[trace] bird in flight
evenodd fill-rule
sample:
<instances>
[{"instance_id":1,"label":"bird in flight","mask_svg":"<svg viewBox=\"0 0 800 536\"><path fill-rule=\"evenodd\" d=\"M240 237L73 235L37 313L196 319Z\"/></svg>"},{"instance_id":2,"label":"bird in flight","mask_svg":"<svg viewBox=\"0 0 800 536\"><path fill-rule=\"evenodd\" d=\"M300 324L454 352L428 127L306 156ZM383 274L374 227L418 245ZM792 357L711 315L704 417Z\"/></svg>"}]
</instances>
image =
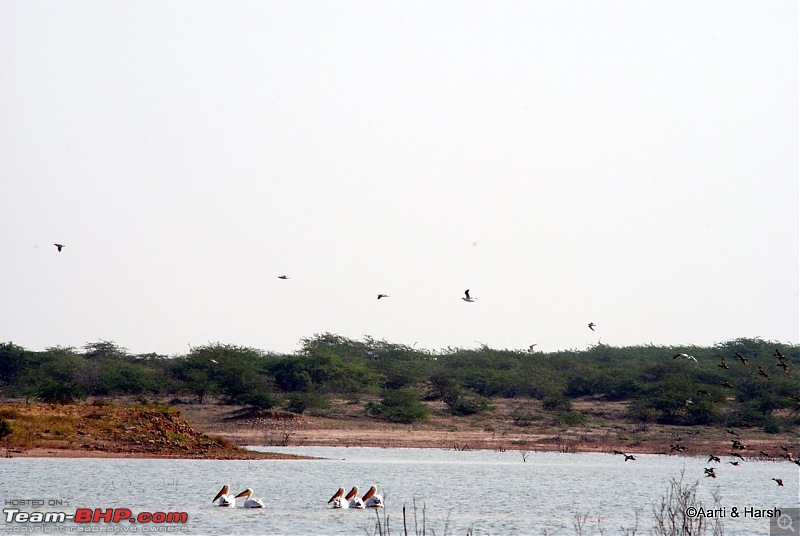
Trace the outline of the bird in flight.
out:
<instances>
[{"instance_id":1,"label":"bird in flight","mask_svg":"<svg viewBox=\"0 0 800 536\"><path fill-rule=\"evenodd\" d=\"M681 357L688 360L692 360L696 362L698 361L695 357L685 353L679 353L674 356L673 359L678 359L676 358Z\"/></svg>"},{"instance_id":2,"label":"bird in flight","mask_svg":"<svg viewBox=\"0 0 800 536\"><path fill-rule=\"evenodd\" d=\"M593 331L595 331L594 328L596 325L595 323L591 322L588 324L588 328Z\"/></svg>"},{"instance_id":3,"label":"bird in flight","mask_svg":"<svg viewBox=\"0 0 800 536\"><path fill-rule=\"evenodd\" d=\"M758 370L759 368L759 370L758 374L764 377L768 380L771 380L770 376L764 371L763 367L759 365Z\"/></svg>"},{"instance_id":4,"label":"bird in flight","mask_svg":"<svg viewBox=\"0 0 800 536\"><path fill-rule=\"evenodd\" d=\"M776 478L774 478L770 479L776 482L778 486L784 486L782 479Z\"/></svg>"},{"instance_id":5,"label":"bird in flight","mask_svg":"<svg viewBox=\"0 0 800 536\"><path fill-rule=\"evenodd\" d=\"M52 244L56 247L58 252L61 252L63 247L65 247L65 245L57 243Z\"/></svg>"},{"instance_id":6,"label":"bird in flight","mask_svg":"<svg viewBox=\"0 0 800 536\"><path fill-rule=\"evenodd\" d=\"M636 459L633 455L624 454L623 452L624 457L625 457L624 461L626 462L630 460L633 461L637 460Z\"/></svg>"},{"instance_id":7,"label":"bird in flight","mask_svg":"<svg viewBox=\"0 0 800 536\"><path fill-rule=\"evenodd\" d=\"M382 298L388 298L389 296L385 294L381 293L377 295L377 299L380 300Z\"/></svg>"},{"instance_id":8,"label":"bird in flight","mask_svg":"<svg viewBox=\"0 0 800 536\"><path fill-rule=\"evenodd\" d=\"M279 278L278 279L286 280L290 279L289 276L285 275L281 275L277 277Z\"/></svg>"},{"instance_id":9,"label":"bird in flight","mask_svg":"<svg viewBox=\"0 0 800 536\"><path fill-rule=\"evenodd\" d=\"M749 365L748 364L747 358L740 354L741 353L736 352L735 355L742 363L745 366Z\"/></svg>"},{"instance_id":10,"label":"bird in flight","mask_svg":"<svg viewBox=\"0 0 800 536\"><path fill-rule=\"evenodd\" d=\"M470 290L468 289L466 290L465 291L465 297L462 297L462 301L463 300L467 302L473 302L477 299L470 296Z\"/></svg>"},{"instance_id":11,"label":"bird in flight","mask_svg":"<svg viewBox=\"0 0 800 536\"><path fill-rule=\"evenodd\" d=\"M721 368L725 369L729 369L729 366L727 365L725 357L723 357L725 356L721 357L721 361L719 365L717 365Z\"/></svg>"}]
</instances>

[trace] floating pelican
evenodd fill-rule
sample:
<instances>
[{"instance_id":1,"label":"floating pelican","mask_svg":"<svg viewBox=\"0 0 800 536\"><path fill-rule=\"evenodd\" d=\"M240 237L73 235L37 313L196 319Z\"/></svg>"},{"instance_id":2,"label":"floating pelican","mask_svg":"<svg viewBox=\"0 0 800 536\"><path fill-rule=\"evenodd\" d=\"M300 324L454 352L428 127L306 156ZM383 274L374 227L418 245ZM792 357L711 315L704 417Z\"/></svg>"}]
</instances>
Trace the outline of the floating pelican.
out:
<instances>
[{"instance_id":1,"label":"floating pelican","mask_svg":"<svg viewBox=\"0 0 800 536\"><path fill-rule=\"evenodd\" d=\"M236 497L229 493L229 487L226 483L222 488L215 497L212 501L212 503L219 500L218 506L223 507L235 507Z\"/></svg>"},{"instance_id":2,"label":"floating pelican","mask_svg":"<svg viewBox=\"0 0 800 536\"><path fill-rule=\"evenodd\" d=\"M383 495L377 494L377 490L376 486L371 486L369 490L365 494L362 498L365 507L374 508L384 508Z\"/></svg>"},{"instance_id":3,"label":"floating pelican","mask_svg":"<svg viewBox=\"0 0 800 536\"><path fill-rule=\"evenodd\" d=\"M364 509L365 507L364 501L358 496L358 487L354 486L348 493L345 498L348 502L349 508Z\"/></svg>"},{"instance_id":4,"label":"floating pelican","mask_svg":"<svg viewBox=\"0 0 800 536\"><path fill-rule=\"evenodd\" d=\"M265 506L262 500L257 498L253 500L251 497L254 492L252 488L248 488L233 498L240 498L245 497L246 499L243 506L245 508L264 508Z\"/></svg>"},{"instance_id":5,"label":"floating pelican","mask_svg":"<svg viewBox=\"0 0 800 536\"><path fill-rule=\"evenodd\" d=\"M339 509L343 509L349 508L349 502L344 497L344 488L339 488L335 494L329 499L328 504L333 503L332 508Z\"/></svg>"},{"instance_id":6,"label":"floating pelican","mask_svg":"<svg viewBox=\"0 0 800 536\"><path fill-rule=\"evenodd\" d=\"M673 359L677 359L679 357L689 360L693 360L693 361L697 362L697 359L695 357L685 353L679 353L674 356Z\"/></svg>"}]
</instances>

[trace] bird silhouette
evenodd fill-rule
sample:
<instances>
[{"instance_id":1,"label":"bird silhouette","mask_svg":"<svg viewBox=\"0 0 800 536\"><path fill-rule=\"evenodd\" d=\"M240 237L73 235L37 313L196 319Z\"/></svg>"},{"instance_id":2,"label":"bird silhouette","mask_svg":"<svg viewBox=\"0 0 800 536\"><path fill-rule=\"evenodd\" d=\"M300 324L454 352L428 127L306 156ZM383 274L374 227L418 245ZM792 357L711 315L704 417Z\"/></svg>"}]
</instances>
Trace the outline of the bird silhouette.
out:
<instances>
[{"instance_id":1,"label":"bird silhouette","mask_svg":"<svg viewBox=\"0 0 800 536\"><path fill-rule=\"evenodd\" d=\"M474 302L476 298L471 297L469 293L471 291L469 289L465 290L465 296L461 299L467 302Z\"/></svg>"},{"instance_id":2,"label":"bird silhouette","mask_svg":"<svg viewBox=\"0 0 800 536\"><path fill-rule=\"evenodd\" d=\"M739 466L740 464L740 462L738 461L729 461L728 463L734 466Z\"/></svg>"},{"instance_id":3,"label":"bird silhouette","mask_svg":"<svg viewBox=\"0 0 800 536\"><path fill-rule=\"evenodd\" d=\"M783 480L779 478L772 478L771 480L775 481L779 487L783 487L784 485Z\"/></svg>"},{"instance_id":4,"label":"bird silhouette","mask_svg":"<svg viewBox=\"0 0 800 536\"><path fill-rule=\"evenodd\" d=\"M589 323L588 324L588 328L593 331L595 331L594 328L596 325L595 323L591 322Z\"/></svg>"},{"instance_id":5,"label":"bird silhouette","mask_svg":"<svg viewBox=\"0 0 800 536\"><path fill-rule=\"evenodd\" d=\"M389 296L381 293L377 295L377 299L380 300L382 298L388 298Z\"/></svg>"},{"instance_id":6,"label":"bird silhouette","mask_svg":"<svg viewBox=\"0 0 800 536\"><path fill-rule=\"evenodd\" d=\"M733 388L733 386L730 382L726 381L725 381L720 384L724 387L731 389Z\"/></svg>"},{"instance_id":7,"label":"bird silhouette","mask_svg":"<svg viewBox=\"0 0 800 536\"><path fill-rule=\"evenodd\" d=\"M730 454L730 455L738 458L742 460L744 460L743 456L741 454L732 451Z\"/></svg>"},{"instance_id":8,"label":"bird silhouette","mask_svg":"<svg viewBox=\"0 0 800 536\"><path fill-rule=\"evenodd\" d=\"M52 244L56 247L58 252L61 252L65 245L57 243Z\"/></svg>"},{"instance_id":9,"label":"bird silhouette","mask_svg":"<svg viewBox=\"0 0 800 536\"><path fill-rule=\"evenodd\" d=\"M725 369L729 369L729 366L727 365L725 357L722 357L721 360L720 364L718 364L718 367Z\"/></svg>"},{"instance_id":10,"label":"bird silhouette","mask_svg":"<svg viewBox=\"0 0 800 536\"><path fill-rule=\"evenodd\" d=\"M693 360L693 361L697 362L697 359L695 357L685 353L679 353L674 356L673 355L673 359L677 359L679 357L689 360Z\"/></svg>"},{"instance_id":11,"label":"bird silhouette","mask_svg":"<svg viewBox=\"0 0 800 536\"><path fill-rule=\"evenodd\" d=\"M748 362L747 358L740 354L741 353L736 352L735 355L742 363L744 366L748 366Z\"/></svg>"},{"instance_id":12,"label":"bird silhouette","mask_svg":"<svg viewBox=\"0 0 800 536\"><path fill-rule=\"evenodd\" d=\"M706 477L710 477L716 479L717 477L716 473L714 468L704 468L705 474Z\"/></svg>"},{"instance_id":13,"label":"bird silhouette","mask_svg":"<svg viewBox=\"0 0 800 536\"><path fill-rule=\"evenodd\" d=\"M637 459L632 455L624 454L623 452L623 454L625 457L624 461L630 461L628 460L634 461Z\"/></svg>"},{"instance_id":14,"label":"bird silhouette","mask_svg":"<svg viewBox=\"0 0 800 536\"><path fill-rule=\"evenodd\" d=\"M781 361L785 360L785 355L781 353L779 349L777 348L776 347L774 355Z\"/></svg>"},{"instance_id":15,"label":"bird silhouette","mask_svg":"<svg viewBox=\"0 0 800 536\"><path fill-rule=\"evenodd\" d=\"M763 376L764 377L768 380L771 380L770 376L764 371L763 367L759 365L758 370L759 368L759 375Z\"/></svg>"},{"instance_id":16,"label":"bird silhouette","mask_svg":"<svg viewBox=\"0 0 800 536\"><path fill-rule=\"evenodd\" d=\"M707 463L711 462L712 461L719 463L721 462L721 459L718 457L712 454L713 455L710 455L708 460Z\"/></svg>"},{"instance_id":17,"label":"bird silhouette","mask_svg":"<svg viewBox=\"0 0 800 536\"><path fill-rule=\"evenodd\" d=\"M286 280L290 279L289 276L285 275L281 275L277 277L279 278L278 279Z\"/></svg>"}]
</instances>

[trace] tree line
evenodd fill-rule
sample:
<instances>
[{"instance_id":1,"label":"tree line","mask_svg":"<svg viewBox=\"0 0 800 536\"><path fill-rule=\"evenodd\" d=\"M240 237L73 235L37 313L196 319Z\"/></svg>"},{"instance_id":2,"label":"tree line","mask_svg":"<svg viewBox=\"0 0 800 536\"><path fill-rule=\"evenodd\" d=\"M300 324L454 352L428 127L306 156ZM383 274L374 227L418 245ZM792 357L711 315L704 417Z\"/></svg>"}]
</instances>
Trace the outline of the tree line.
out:
<instances>
[{"instance_id":1,"label":"tree line","mask_svg":"<svg viewBox=\"0 0 800 536\"><path fill-rule=\"evenodd\" d=\"M281 354L218 342L191 348L186 355L133 354L111 341L91 342L79 349L59 346L33 352L10 342L0 344L0 395L7 398L22 397L62 404L90 397L139 396L190 396L199 404L211 397L257 409L280 408L299 413L325 409L331 396L376 395L381 401L365 403L365 412L377 418L405 423L427 418L426 400L442 400L453 415L466 415L490 411L492 398L536 398L547 408L569 410L574 399L589 397L628 402L630 419L671 424L761 427L771 432L788 431L800 424L800 347L744 337L708 347L652 345L617 347L600 344L584 350L567 350L548 353L489 348L425 350L373 339L354 340L326 332L302 340L298 352ZM694 358L675 357L682 352Z\"/></svg>"}]
</instances>

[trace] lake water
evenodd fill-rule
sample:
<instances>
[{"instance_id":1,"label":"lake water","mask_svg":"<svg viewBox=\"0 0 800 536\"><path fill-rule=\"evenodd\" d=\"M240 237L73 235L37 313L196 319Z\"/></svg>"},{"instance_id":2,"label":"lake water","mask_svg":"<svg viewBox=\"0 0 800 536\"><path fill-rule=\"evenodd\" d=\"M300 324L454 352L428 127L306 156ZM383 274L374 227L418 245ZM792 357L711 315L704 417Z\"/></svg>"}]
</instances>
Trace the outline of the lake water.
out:
<instances>
[{"instance_id":1,"label":"lake water","mask_svg":"<svg viewBox=\"0 0 800 536\"><path fill-rule=\"evenodd\" d=\"M387 515L391 534L403 535L402 508L407 507L409 534L415 534L413 517L415 500L418 528L421 535L424 504L426 535L576 535L575 516L588 514L582 534L621 534L634 528L638 512L638 534L649 534L653 524L653 506L659 503L672 477L699 484L698 497L708 508L714 505L712 494L717 493L724 513L724 534L770 535L770 519L744 517L745 507L762 510L798 508L800 501L800 467L788 462L747 461L736 467L727 463L707 464L706 458L648 455L637 455L635 461L624 462L622 457L606 454L529 453L525 462L519 452L360 448L272 447L263 450L318 456L319 460L264 460L260 461L0 458L0 500L6 509L18 507L22 512L88 509L128 508L133 512L187 512L189 521L184 525L160 525L187 534L344 535L376 535L376 510L333 510L325 503L338 488L358 485L362 494L374 483L385 497L386 509L377 511L383 524ZM4 514L0 533L92 533L145 534L158 526L126 523L76 524L8 523ZM225 482L237 493L250 486L267 505L261 510L215 508L210 501ZM704 478L703 467L716 466L717 479ZM44 501L42 506L18 506L28 500ZM784 487L779 487L771 478L783 478ZM790 527L800 532L800 522ZM734 506L741 515L732 517Z\"/></svg>"}]
</instances>

